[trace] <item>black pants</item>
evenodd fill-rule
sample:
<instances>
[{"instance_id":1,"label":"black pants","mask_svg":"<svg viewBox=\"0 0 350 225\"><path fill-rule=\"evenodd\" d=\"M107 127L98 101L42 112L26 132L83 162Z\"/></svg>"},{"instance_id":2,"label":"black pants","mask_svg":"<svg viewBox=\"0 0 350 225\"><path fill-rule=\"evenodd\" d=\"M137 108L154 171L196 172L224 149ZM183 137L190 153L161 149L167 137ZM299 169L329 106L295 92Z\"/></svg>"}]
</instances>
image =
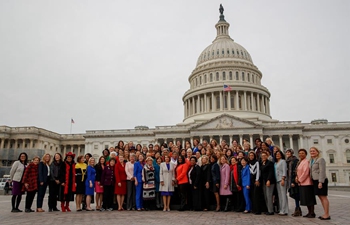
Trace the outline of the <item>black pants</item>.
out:
<instances>
[{"instance_id":1,"label":"black pants","mask_svg":"<svg viewBox=\"0 0 350 225\"><path fill-rule=\"evenodd\" d=\"M193 185L191 185L192 199L192 204L193 210L197 211L201 210L201 196L202 194L201 195L202 190L201 189L197 187L195 190Z\"/></svg>"},{"instance_id":2,"label":"black pants","mask_svg":"<svg viewBox=\"0 0 350 225\"><path fill-rule=\"evenodd\" d=\"M208 189L204 186L202 187L204 187L202 191L202 197L203 201L202 202L203 209L205 209L209 210L210 208L210 198L211 194L210 189Z\"/></svg>"},{"instance_id":3,"label":"black pants","mask_svg":"<svg viewBox=\"0 0 350 225\"><path fill-rule=\"evenodd\" d=\"M49 185L49 192L48 205L49 209L57 209L57 203L59 192L60 184L57 184L54 180L50 180Z\"/></svg>"},{"instance_id":4,"label":"black pants","mask_svg":"<svg viewBox=\"0 0 350 225\"><path fill-rule=\"evenodd\" d=\"M103 203L102 207L105 209L112 208L113 204L114 192L114 186L112 185L105 185L104 188L103 199Z\"/></svg>"},{"instance_id":5,"label":"black pants","mask_svg":"<svg viewBox=\"0 0 350 225\"><path fill-rule=\"evenodd\" d=\"M187 200L188 184L186 183L184 184L179 184L178 186L179 190L180 202L180 210L184 210L186 205Z\"/></svg>"},{"instance_id":6,"label":"black pants","mask_svg":"<svg viewBox=\"0 0 350 225\"><path fill-rule=\"evenodd\" d=\"M233 191L232 194L232 210L238 212L243 212L245 208L245 203L243 193L242 191Z\"/></svg>"},{"instance_id":7,"label":"black pants","mask_svg":"<svg viewBox=\"0 0 350 225\"><path fill-rule=\"evenodd\" d=\"M37 191L27 191L25 205L25 209L31 209L34 198Z\"/></svg>"},{"instance_id":8,"label":"black pants","mask_svg":"<svg viewBox=\"0 0 350 225\"><path fill-rule=\"evenodd\" d=\"M262 205L265 204L265 201L263 197L263 192L261 186L255 186L255 184L254 183L250 183L252 184L250 187L250 197L252 204L252 211L255 213L259 213L263 212L263 208ZM253 182L255 182L254 180Z\"/></svg>"},{"instance_id":9,"label":"black pants","mask_svg":"<svg viewBox=\"0 0 350 225\"><path fill-rule=\"evenodd\" d=\"M43 185L40 185L40 182L38 185L38 189L37 204L37 208L42 208L43 204L43 200L45 195L48 183L49 182L44 182ZM48 178L47 180L49 180Z\"/></svg>"}]
</instances>

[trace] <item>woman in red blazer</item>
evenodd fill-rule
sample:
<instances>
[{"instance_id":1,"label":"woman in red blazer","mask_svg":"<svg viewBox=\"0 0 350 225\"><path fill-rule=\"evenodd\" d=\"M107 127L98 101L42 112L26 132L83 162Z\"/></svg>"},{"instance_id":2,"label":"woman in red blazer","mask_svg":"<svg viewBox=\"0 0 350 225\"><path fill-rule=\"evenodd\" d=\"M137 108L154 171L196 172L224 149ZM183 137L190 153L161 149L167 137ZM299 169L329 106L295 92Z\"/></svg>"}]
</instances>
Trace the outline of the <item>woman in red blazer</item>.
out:
<instances>
[{"instance_id":1,"label":"woman in red blazer","mask_svg":"<svg viewBox=\"0 0 350 225\"><path fill-rule=\"evenodd\" d=\"M37 155L28 166L25 171L22 181L23 185L23 191L27 191L25 206L25 212L29 213L30 212L35 212L31 208L35 195L38 190L38 167L40 160L40 159Z\"/></svg>"},{"instance_id":2,"label":"woman in red blazer","mask_svg":"<svg viewBox=\"0 0 350 225\"><path fill-rule=\"evenodd\" d=\"M124 159L123 155L119 155L119 162L116 163L115 170L116 181L115 186L115 194L117 194L118 210L119 211L124 210L123 208L123 204L124 200L127 190L127 175L126 175Z\"/></svg>"},{"instance_id":3,"label":"woman in red blazer","mask_svg":"<svg viewBox=\"0 0 350 225\"><path fill-rule=\"evenodd\" d=\"M187 176L189 166L188 166L183 155L180 155L178 159L178 163L176 169L176 179L179 190L181 200L180 207L179 211L184 211L186 203L187 198L188 180L188 174Z\"/></svg>"}]
</instances>

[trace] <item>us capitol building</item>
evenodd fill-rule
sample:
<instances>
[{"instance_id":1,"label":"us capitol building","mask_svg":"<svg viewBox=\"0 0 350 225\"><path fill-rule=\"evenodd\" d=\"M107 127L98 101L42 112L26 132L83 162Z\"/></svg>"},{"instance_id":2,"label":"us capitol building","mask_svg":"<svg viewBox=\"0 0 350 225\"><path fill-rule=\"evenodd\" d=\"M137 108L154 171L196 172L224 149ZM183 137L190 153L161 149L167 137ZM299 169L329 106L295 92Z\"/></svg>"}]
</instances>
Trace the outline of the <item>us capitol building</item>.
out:
<instances>
[{"instance_id":1,"label":"us capitol building","mask_svg":"<svg viewBox=\"0 0 350 225\"><path fill-rule=\"evenodd\" d=\"M344 186L350 184L350 122L329 122L325 119L315 120L310 123L303 123L299 121L280 121L273 119L270 114L270 92L262 83L262 73L254 63L248 51L229 36L229 24L225 19L221 8L220 18L215 26L216 30L216 37L213 42L200 53L195 67L188 79L191 88L183 95L184 117L183 122L173 126L158 126L151 128L144 126L138 126L134 129L114 130L89 130L82 134L60 134L37 127L16 127L0 126L0 176L9 173L10 167L22 151L27 152L30 158L36 155L42 155L46 152L52 154L56 152L65 153L71 151L78 155L90 152L96 159L100 156L103 149L112 146L116 146L119 140L126 142L131 141L145 145L180 140L183 144L187 140L191 141L197 137L200 141L214 139L218 141L225 140L231 143L235 139L241 143L244 138L254 145L253 140L259 137L263 139L270 136L275 144L284 149L288 147L295 149L304 148L308 149L312 146L319 148L327 163L327 175L331 186ZM228 85L230 90L224 91L223 85Z\"/></svg>"}]
</instances>

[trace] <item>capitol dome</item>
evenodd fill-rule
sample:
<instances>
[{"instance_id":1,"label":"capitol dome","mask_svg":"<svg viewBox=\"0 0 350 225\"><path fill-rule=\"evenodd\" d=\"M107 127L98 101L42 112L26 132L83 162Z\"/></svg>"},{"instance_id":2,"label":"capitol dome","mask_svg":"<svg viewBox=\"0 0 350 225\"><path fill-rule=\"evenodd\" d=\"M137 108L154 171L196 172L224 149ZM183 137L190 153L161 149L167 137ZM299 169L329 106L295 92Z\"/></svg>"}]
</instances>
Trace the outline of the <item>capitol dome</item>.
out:
<instances>
[{"instance_id":1,"label":"capitol dome","mask_svg":"<svg viewBox=\"0 0 350 225\"><path fill-rule=\"evenodd\" d=\"M234 41L229 35L229 23L226 22L222 10L220 15L220 19L215 26L217 32L216 37L212 43L202 51L198 58L196 66L189 77L190 88L183 96L185 118L183 123L189 123L206 121L225 113L237 117L246 119L266 121L271 121L269 101L270 101L270 93L267 88L261 84L262 74L260 70L253 64L252 58L247 50L242 46Z\"/></svg>"}]
</instances>

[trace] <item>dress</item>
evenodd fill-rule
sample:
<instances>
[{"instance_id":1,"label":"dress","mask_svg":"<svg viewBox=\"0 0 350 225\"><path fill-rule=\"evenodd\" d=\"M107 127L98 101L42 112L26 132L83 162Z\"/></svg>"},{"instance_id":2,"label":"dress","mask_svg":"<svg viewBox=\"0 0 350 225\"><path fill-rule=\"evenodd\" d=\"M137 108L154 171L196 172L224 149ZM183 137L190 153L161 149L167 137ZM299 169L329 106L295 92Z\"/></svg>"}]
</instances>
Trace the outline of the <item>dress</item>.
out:
<instances>
[{"instance_id":1,"label":"dress","mask_svg":"<svg viewBox=\"0 0 350 225\"><path fill-rule=\"evenodd\" d=\"M161 191L161 195L164 196L172 196L174 191L174 187L171 183L175 181L175 173L174 164L170 163L166 164L168 163L163 162L160 166L160 182L164 181L164 185L160 185L160 186L159 190Z\"/></svg>"},{"instance_id":2,"label":"dress","mask_svg":"<svg viewBox=\"0 0 350 225\"><path fill-rule=\"evenodd\" d=\"M217 193L219 192L219 188L215 185L218 184L220 184L220 169L219 165L215 162L216 163L211 164L211 176L212 174L211 179L212 177L211 188L212 192Z\"/></svg>"},{"instance_id":3,"label":"dress","mask_svg":"<svg viewBox=\"0 0 350 225\"><path fill-rule=\"evenodd\" d=\"M153 166L150 166L146 164L143 169L142 174L142 179L144 183L143 190L143 200L154 200L155 198L155 188L156 190L155 183L155 170Z\"/></svg>"},{"instance_id":4,"label":"dress","mask_svg":"<svg viewBox=\"0 0 350 225\"><path fill-rule=\"evenodd\" d=\"M75 167L76 173L76 194L85 194L85 187L86 173L87 165L84 163L77 163Z\"/></svg>"},{"instance_id":5,"label":"dress","mask_svg":"<svg viewBox=\"0 0 350 225\"><path fill-rule=\"evenodd\" d=\"M66 185L62 186L62 184L60 187L59 197L59 201L74 201L74 194L76 190L75 182L76 178L75 173L75 165L76 164L72 163L65 162L62 167L61 167L59 172L60 176L60 180L59 178L61 184L64 183Z\"/></svg>"},{"instance_id":6,"label":"dress","mask_svg":"<svg viewBox=\"0 0 350 225\"><path fill-rule=\"evenodd\" d=\"M127 192L127 175L125 171L125 163L121 164L122 163L118 162L115 167L116 180L115 187L115 191L114 193L118 195L125 195ZM119 188L118 183L121 183L121 185Z\"/></svg>"},{"instance_id":7,"label":"dress","mask_svg":"<svg viewBox=\"0 0 350 225\"><path fill-rule=\"evenodd\" d=\"M94 191L95 183L96 172L95 168L89 165L87 168L87 177L85 183L85 195L94 195ZM90 180L92 184L92 187L90 187Z\"/></svg>"},{"instance_id":8,"label":"dress","mask_svg":"<svg viewBox=\"0 0 350 225\"><path fill-rule=\"evenodd\" d=\"M95 167L96 174L95 181L95 192L98 194L102 194L103 192L103 187L101 183L99 182L101 182L101 178L104 166L103 166L100 164L96 164Z\"/></svg>"}]
</instances>

